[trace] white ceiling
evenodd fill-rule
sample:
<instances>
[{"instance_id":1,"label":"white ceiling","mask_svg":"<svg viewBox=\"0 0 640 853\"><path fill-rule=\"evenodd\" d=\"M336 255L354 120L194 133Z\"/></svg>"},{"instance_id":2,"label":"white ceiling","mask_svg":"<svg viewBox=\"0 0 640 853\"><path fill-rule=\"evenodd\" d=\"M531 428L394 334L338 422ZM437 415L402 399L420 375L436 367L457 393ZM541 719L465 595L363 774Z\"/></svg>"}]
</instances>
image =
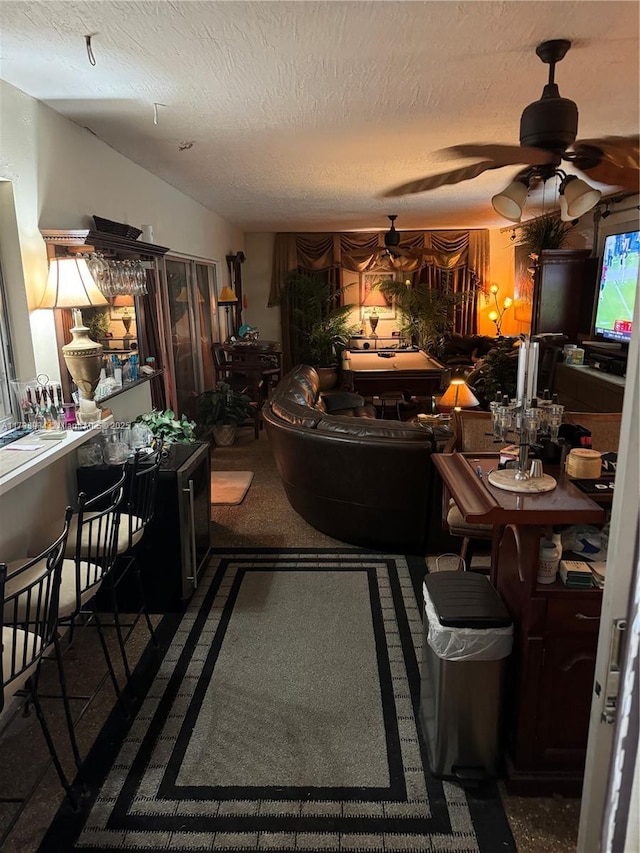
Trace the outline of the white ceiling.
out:
<instances>
[{"instance_id":1,"label":"white ceiling","mask_svg":"<svg viewBox=\"0 0 640 853\"><path fill-rule=\"evenodd\" d=\"M121 153L246 231L371 229L385 226L387 213L399 213L398 228L496 227L509 224L492 211L489 198L507 184L519 167L491 171L469 182L387 202L378 195L396 184L451 168L437 150L459 142L518 142L519 116L525 105L539 98L548 72L535 54L535 45L548 38L570 38L574 45L555 71L561 94L576 101L580 111L578 139L639 132L639 3L492 0L488 2L194 2L7 2L0 2L0 77L90 130ZM89 65L84 36L91 33L96 66ZM178 150L184 142L194 142L190 150ZM154 124L154 102L158 103L158 124Z\"/></svg>"}]
</instances>

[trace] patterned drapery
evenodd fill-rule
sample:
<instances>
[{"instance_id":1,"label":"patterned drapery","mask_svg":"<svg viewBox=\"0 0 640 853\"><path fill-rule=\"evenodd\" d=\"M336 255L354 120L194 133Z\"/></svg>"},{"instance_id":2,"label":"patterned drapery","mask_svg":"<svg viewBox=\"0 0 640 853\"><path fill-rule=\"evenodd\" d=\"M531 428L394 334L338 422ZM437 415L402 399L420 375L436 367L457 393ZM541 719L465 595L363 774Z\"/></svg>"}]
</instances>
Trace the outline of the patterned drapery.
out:
<instances>
[{"instance_id":1,"label":"patterned drapery","mask_svg":"<svg viewBox=\"0 0 640 853\"><path fill-rule=\"evenodd\" d=\"M288 274L297 270L319 271L332 270L332 277L339 288L342 269L363 273L371 271L412 273L415 286L425 285L434 288L451 287L454 291L467 293L485 289L489 279L489 230L466 231L401 231L400 248L409 250L409 254L391 261L379 251L384 245L384 232L302 233L278 233L275 237L272 274L268 306L273 307L281 303L281 297ZM454 330L464 334L476 333L476 299L470 297L462 303L456 313ZM283 344L286 352L288 348L289 319L286 309L282 311Z\"/></svg>"}]
</instances>

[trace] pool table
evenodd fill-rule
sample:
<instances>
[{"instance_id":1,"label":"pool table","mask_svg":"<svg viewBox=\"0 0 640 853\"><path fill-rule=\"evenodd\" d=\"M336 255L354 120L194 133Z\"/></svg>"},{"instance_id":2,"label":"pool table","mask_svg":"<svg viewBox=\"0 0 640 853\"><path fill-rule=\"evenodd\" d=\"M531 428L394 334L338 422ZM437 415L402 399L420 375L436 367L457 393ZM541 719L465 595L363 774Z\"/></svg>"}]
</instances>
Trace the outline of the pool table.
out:
<instances>
[{"instance_id":1,"label":"pool table","mask_svg":"<svg viewBox=\"0 0 640 853\"><path fill-rule=\"evenodd\" d=\"M387 358L377 352L354 350L346 350L343 355L343 374L347 385L363 396L377 396L393 392L401 393L408 392L412 395L430 396L440 391L444 366L421 350L409 349L390 351Z\"/></svg>"}]
</instances>

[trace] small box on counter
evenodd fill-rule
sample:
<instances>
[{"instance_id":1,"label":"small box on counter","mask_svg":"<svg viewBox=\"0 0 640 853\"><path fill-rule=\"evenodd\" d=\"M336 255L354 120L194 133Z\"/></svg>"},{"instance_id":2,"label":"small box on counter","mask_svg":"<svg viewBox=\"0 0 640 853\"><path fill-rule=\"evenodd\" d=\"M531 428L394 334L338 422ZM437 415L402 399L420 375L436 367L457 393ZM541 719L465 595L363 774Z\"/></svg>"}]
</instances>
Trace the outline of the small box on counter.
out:
<instances>
[{"instance_id":1,"label":"small box on counter","mask_svg":"<svg viewBox=\"0 0 640 853\"><path fill-rule=\"evenodd\" d=\"M604 587L606 575L606 562L593 562L589 564L593 577L594 584L600 588Z\"/></svg>"},{"instance_id":2,"label":"small box on counter","mask_svg":"<svg viewBox=\"0 0 640 853\"><path fill-rule=\"evenodd\" d=\"M566 586L576 588L588 588L593 586L594 582L594 577L592 573L590 564L584 561L570 560L561 560L559 573L561 579Z\"/></svg>"},{"instance_id":3,"label":"small box on counter","mask_svg":"<svg viewBox=\"0 0 640 853\"><path fill-rule=\"evenodd\" d=\"M583 365L584 363L585 350L579 347L575 347L570 349L565 350L564 359L565 364L574 365Z\"/></svg>"}]
</instances>

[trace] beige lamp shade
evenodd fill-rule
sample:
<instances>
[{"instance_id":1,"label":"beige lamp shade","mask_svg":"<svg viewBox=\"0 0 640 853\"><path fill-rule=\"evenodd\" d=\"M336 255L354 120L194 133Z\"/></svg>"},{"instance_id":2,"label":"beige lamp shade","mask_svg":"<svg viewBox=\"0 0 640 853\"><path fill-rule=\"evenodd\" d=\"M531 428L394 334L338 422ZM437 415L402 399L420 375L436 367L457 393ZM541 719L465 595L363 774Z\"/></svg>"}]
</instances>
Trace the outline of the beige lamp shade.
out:
<instances>
[{"instance_id":1,"label":"beige lamp shade","mask_svg":"<svg viewBox=\"0 0 640 853\"><path fill-rule=\"evenodd\" d=\"M39 308L75 308L91 306L108 306L108 301L97 286L90 272L85 259L80 257L51 258L47 285Z\"/></svg>"},{"instance_id":2,"label":"beige lamp shade","mask_svg":"<svg viewBox=\"0 0 640 853\"><path fill-rule=\"evenodd\" d=\"M135 303L132 295L122 294L118 294L113 299L113 306L117 308L128 308L133 307Z\"/></svg>"},{"instance_id":3,"label":"beige lamp shade","mask_svg":"<svg viewBox=\"0 0 640 853\"><path fill-rule=\"evenodd\" d=\"M232 289L226 284L222 289L218 298L218 304L232 304L238 302L238 298Z\"/></svg>"},{"instance_id":4,"label":"beige lamp shade","mask_svg":"<svg viewBox=\"0 0 640 853\"><path fill-rule=\"evenodd\" d=\"M564 183L564 194L567 206L566 214L571 219L578 218L593 208L598 202L601 196L600 192L574 176L569 176Z\"/></svg>"},{"instance_id":5,"label":"beige lamp shade","mask_svg":"<svg viewBox=\"0 0 640 853\"><path fill-rule=\"evenodd\" d=\"M388 308L388 304L383 293L377 288L373 288L369 290L363 303L363 307L370 308L377 308L379 307Z\"/></svg>"},{"instance_id":6,"label":"beige lamp shade","mask_svg":"<svg viewBox=\"0 0 640 853\"><path fill-rule=\"evenodd\" d=\"M522 181L516 180L511 183L503 192L492 197L491 203L494 209L505 218L515 222L520 222L522 214L524 203L528 194L528 185Z\"/></svg>"},{"instance_id":7,"label":"beige lamp shade","mask_svg":"<svg viewBox=\"0 0 640 853\"><path fill-rule=\"evenodd\" d=\"M459 410L466 408L472 408L479 405L479 401L475 396L467 384L463 379L452 379L444 394L438 402L438 410L443 411Z\"/></svg>"}]
</instances>

